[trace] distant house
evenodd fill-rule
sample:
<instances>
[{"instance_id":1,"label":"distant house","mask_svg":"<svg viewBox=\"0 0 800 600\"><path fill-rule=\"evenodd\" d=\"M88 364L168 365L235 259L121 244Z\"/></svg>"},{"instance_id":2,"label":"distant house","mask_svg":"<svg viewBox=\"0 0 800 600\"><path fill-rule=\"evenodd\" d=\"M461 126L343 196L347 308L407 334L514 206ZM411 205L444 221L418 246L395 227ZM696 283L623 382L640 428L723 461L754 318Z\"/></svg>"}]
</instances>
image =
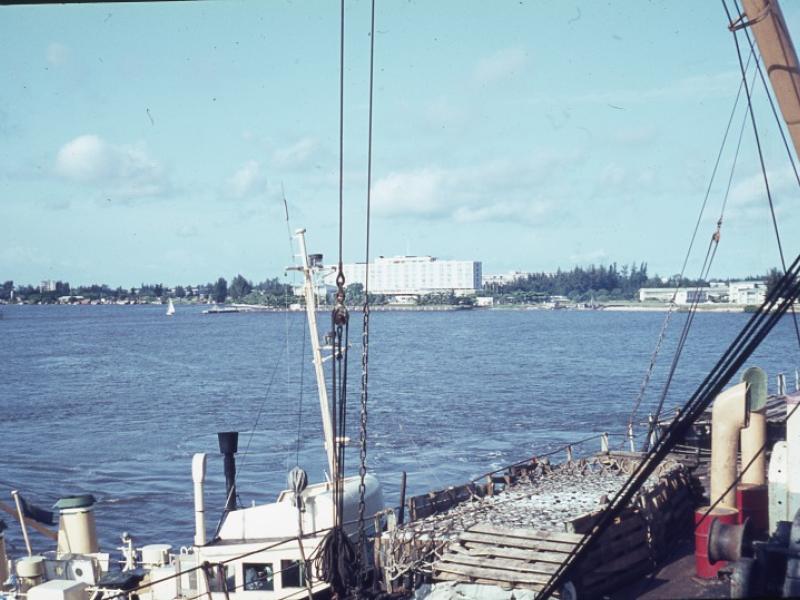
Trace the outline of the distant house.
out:
<instances>
[{"instance_id":1,"label":"distant house","mask_svg":"<svg viewBox=\"0 0 800 600\"><path fill-rule=\"evenodd\" d=\"M759 305L763 303L766 297L767 289L767 285L765 281L739 281L739 282L729 282L728 300L730 303L748 305Z\"/></svg>"},{"instance_id":2,"label":"distant house","mask_svg":"<svg viewBox=\"0 0 800 600\"><path fill-rule=\"evenodd\" d=\"M696 288L641 288L639 291L639 302L659 302L668 303L674 298L674 302L679 305L708 302L709 286L703 286Z\"/></svg>"}]
</instances>

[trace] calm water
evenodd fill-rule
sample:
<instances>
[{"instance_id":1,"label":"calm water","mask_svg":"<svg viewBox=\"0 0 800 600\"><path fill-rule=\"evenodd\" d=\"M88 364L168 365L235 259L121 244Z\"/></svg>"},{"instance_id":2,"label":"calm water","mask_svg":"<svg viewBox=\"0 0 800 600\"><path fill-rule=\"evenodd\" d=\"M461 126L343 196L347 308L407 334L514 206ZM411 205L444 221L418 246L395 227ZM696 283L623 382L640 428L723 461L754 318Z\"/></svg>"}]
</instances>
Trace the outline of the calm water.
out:
<instances>
[{"instance_id":1,"label":"calm water","mask_svg":"<svg viewBox=\"0 0 800 600\"><path fill-rule=\"evenodd\" d=\"M297 457L313 481L321 478L324 461L316 396L303 315L282 313L205 316L197 307L179 306L175 318L166 318L162 306L5 306L0 324L0 380L2 460L0 464L0 499L10 503L9 489L14 485L35 502L47 507L63 494L92 493L100 500L96 509L101 545L107 550L116 546L122 531L129 531L138 544L165 541L178 545L191 543L193 531L190 461L194 452L208 452L207 515L222 506L224 482L215 433L224 430L240 430L239 494L245 504L273 499ZM410 494L465 481L486 471L598 432L623 432L665 315L661 313L537 311L472 311L452 313L372 313L370 356L369 466L383 481L386 501L397 504L401 470L408 471ZM666 405L671 408L685 401L746 321L744 314L699 314ZM800 359L790 322L784 318L751 362L767 369L772 387L778 370L793 374ZM676 315L646 401L655 403L684 315ZM350 407L358 408L361 346L355 343L350 359ZM9 518L9 540L19 552L22 548L18 528ZM360 342L360 315L353 315L350 340ZM34 534L34 546L50 550L50 543ZM359 437L355 418L349 435Z\"/></svg>"}]
</instances>

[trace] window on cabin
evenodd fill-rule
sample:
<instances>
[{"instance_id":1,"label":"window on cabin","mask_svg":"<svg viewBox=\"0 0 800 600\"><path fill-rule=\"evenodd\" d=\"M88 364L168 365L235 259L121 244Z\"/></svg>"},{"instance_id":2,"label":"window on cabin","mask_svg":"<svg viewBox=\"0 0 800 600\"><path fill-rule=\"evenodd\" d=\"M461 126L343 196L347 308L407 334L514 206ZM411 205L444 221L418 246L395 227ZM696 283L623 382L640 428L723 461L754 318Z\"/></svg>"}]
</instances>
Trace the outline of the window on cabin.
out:
<instances>
[{"instance_id":1,"label":"window on cabin","mask_svg":"<svg viewBox=\"0 0 800 600\"><path fill-rule=\"evenodd\" d=\"M244 583L244 591L274 591L274 572L272 563L243 563Z\"/></svg>"},{"instance_id":2,"label":"window on cabin","mask_svg":"<svg viewBox=\"0 0 800 600\"><path fill-rule=\"evenodd\" d=\"M304 587L306 584L306 568L301 561L281 560L282 585L284 588L291 587Z\"/></svg>"},{"instance_id":3,"label":"window on cabin","mask_svg":"<svg viewBox=\"0 0 800 600\"><path fill-rule=\"evenodd\" d=\"M222 593L235 590L235 569L233 565L211 565L209 576L209 590L212 592Z\"/></svg>"}]
</instances>

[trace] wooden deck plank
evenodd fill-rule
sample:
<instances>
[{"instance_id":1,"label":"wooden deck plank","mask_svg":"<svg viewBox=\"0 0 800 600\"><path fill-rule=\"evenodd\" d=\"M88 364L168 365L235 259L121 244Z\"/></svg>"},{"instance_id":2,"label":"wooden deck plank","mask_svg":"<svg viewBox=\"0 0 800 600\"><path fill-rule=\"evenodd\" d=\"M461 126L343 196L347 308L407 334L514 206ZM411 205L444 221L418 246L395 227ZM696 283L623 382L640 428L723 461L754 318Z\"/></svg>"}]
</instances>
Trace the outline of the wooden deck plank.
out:
<instances>
[{"instance_id":1,"label":"wooden deck plank","mask_svg":"<svg viewBox=\"0 0 800 600\"><path fill-rule=\"evenodd\" d=\"M499 538L493 535L477 533L468 531L463 533L458 537L461 542L477 545L482 545L493 548L519 548L528 551L539 551L560 552L566 554L572 551L575 546L561 542L553 542L545 540L532 540L505 538Z\"/></svg>"},{"instance_id":2,"label":"wooden deck plank","mask_svg":"<svg viewBox=\"0 0 800 600\"><path fill-rule=\"evenodd\" d=\"M487 523L479 523L472 526L468 531L481 533L498 535L509 538L518 538L540 540L556 541L574 545L581 541L583 536L579 534L562 532L558 532L520 528L509 528L501 527Z\"/></svg>"},{"instance_id":3,"label":"wooden deck plank","mask_svg":"<svg viewBox=\"0 0 800 600\"><path fill-rule=\"evenodd\" d=\"M520 583L541 585L549 580L550 578L538 576L535 574L514 572L505 570L478 567L446 562L437 562L434 567L434 573L441 572L445 572L462 576L469 579L481 579L495 581L500 585L504 584L509 585Z\"/></svg>"},{"instance_id":4,"label":"wooden deck plank","mask_svg":"<svg viewBox=\"0 0 800 600\"><path fill-rule=\"evenodd\" d=\"M557 571L559 563L545 562L536 560L535 555L531 555L530 551L510 548L489 548L485 546L468 543L466 547L460 546L450 546L450 550L479 557L489 557L506 558L529 561L531 565L535 565L539 572L548 573L553 573Z\"/></svg>"},{"instance_id":5,"label":"wooden deck plank","mask_svg":"<svg viewBox=\"0 0 800 600\"><path fill-rule=\"evenodd\" d=\"M511 587L516 588L528 589L539 592L544 587L543 584L520 582L512 584L502 581L497 581L489 579L475 578L470 578L469 583L497 586L503 588L507 588ZM434 574L434 579L441 581L465 582L464 576L445 572L440 572Z\"/></svg>"},{"instance_id":6,"label":"wooden deck plank","mask_svg":"<svg viewBox=\"0 0 800 600\"><path fill-rule=\"evenodd\" d=\"M572 548L566 548L562 551L545 551L540 549L540 544L534 540L517 539L512 542L507 542L508 546L519 549L523 549L536 554L530 559L561 564L569 553ZM478 537L482 534L473 534L466 532L460 536L461 541L474 542L482 542L491 546L500 547L496 540L484 536Z\"/></svg>"},{"instance_id":7,"label":"wooden deck plank","mask_svg":"<svg viewBox=\"0 0 800 600\"><path fill-rule=\"evenodd\" d=\"M502 558L492 558L473 556L468 554L456 553L447 553L438 561L434 563L433 568L437 569L444 563L453 563L490 569L495 569L503 571L507 571L513 575L515 573L525 573L534 575L544 583L549 580L550 574L541 572L537 569L537 565L514 559Z\"/></svg>"}]
</instances>

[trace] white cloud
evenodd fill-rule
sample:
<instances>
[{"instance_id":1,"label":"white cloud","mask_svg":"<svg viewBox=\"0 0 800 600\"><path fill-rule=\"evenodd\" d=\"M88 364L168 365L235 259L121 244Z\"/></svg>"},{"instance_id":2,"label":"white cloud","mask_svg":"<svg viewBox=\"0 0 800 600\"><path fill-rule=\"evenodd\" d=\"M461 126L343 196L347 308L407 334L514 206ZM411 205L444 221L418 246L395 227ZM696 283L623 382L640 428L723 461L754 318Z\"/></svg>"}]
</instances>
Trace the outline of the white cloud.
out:
<instances>
[{"instance_id":1,"label":"white cloud","mask_svg":"<svg viewBox=\"0 0 800 600\"><path fill-rule=\"evenodd\" d=\"M266 188L266 177L259 162L255 160L249 160L241 167L236 172L228 181L228 186L229 194L235 198L242 199Z\"/></svg>"},{"instance_id":2,"label":"white cloud","mask_svg":"<svg viewBox=\"0 0 800 600\"><path fill-rule=\"evenodd\" d=\"M450 168L428 167L399 172L392 172L376 181L371 192L376 216L413 218L418 217L449 219L458 222L493 222L538 224L561 210L553 200L552 171L577 161L577 157L536 156L519 159L495 159L467 167Z\"/></svg>"},{"instance_id":3,"label":"white cloud","mask_svg":"<svg viewBox=\"0 0 800 600\"><path fill-rule=\"evenodd\" d=\"M272 159L272 163L279 168L293 168L302 166L307 163L315 153L319 146L319 142L315 138L306 137L287 147L279 149L273 152Z\"/></svg>"},{"instance_id":4,"label":"white cloud","mask_svg":"<svg viewBox=\"0 0 800 600\"><path fill-rule=\"evenodd\" d=\"M488 57L479 60L474 69L473 74L474 80L479 84L487 84L504 79L523 70L527 63L527 52L522 47L515 47L501 50Z\"/></svg>"},{"instance_id":5,"label":"white cloud","mask_svg":"<svg viewBox=\"0 0 800 600\"><path fill-rule=\"evenodd\" d=\"M594 249L592 250L570 254L569 261L573 264L591 264L598 263L603 264L607 262L609 258L607 252L603 249Z\"/></svg>"},{"instance_id":6,"label":"white cloud","mask_svg":"<svg viewBox=\"0 0 800 600\"><path fill-rule=\"evenodd\" d=\"M669 82L662 86L652 88L634 89L600 90L569 98L569 103L607 104L610 110L625 110L628 105L647 103L658 101L673 101L690 100L694 102L698 102L707 97L729 96L735 89L740 78L737 73L732 71L716 74L690 76ZM550 102L553 97L547 97Z\"/></svg>"},{"instance_id":7,"label":"white cloud","mask_svg":"<svg viewBox=\"0 0 800 600\"><path fill-rule=\"evenodd\" d=\"M73 139L59 149L56 159L55 170L58 175L70 180L99 187L106 193L126 198L154 196L164 193L168 187L167 181L162 166L150 156L144 143L125 145L110 144L95 134L86 134Z\"/></svg>"},{"instance_id":8,"label":"white cloud","mask_svg":"<svg viewBox=\"0 0 800 600\"><path fill-rule=\"evenodd\" d=\"M600 177L600 183L605 187L618 187L627 181L629 175L627 170L622 166L615 164L608 164L601 170Z\"/></svg>"},{"instance_id":9,"label":"white cloud","mask_svg":"<svg viewBox=\"0 0 800 600\"><path fill-rule=\"evenodd\" d=\"M196 225L192 224L185 224L180 226L176 232L177 236L183 238L187 238L196 237L199 233Z\"/></svg>"},{"instance_id":10,"label":"white cloud","mask_svg":"<svg viewBox=\"0 0 800 600\"><path fill-rule=\"evenodd\" d=\"M738 206L767 205L767 195L763 175L759 172L738 182L732 187L730 195L730 202L732 206ZM792 189L796 189L797 183L793 173L790 169L779 171L768 171L767 174L773 199Z\"/></svg>"},{"instance_id":11,"label":"white cloud","mask_svg":"<svg viewBox=\"0 0 800 600\"><path fill-rule=\"evenodd\" d=\"M46 49L46 60L51 66L58 67L64 65L68 60L70 55L70 51L68 47L58 42L51 42Z\"/></svg>"},{"instance_id":12,"label":"white cloud","mask_svg":"<svg viewBox=\"0 0 800 600\"><path fill-rule=\"evenodd\" d=\"M462 107L455 104L448 98L440 96L429 104L425 109L425 115L430 123L437 125L448 125L459 124L465 121L467 116L467 111Z\"/></svg>"}]
</instances>

